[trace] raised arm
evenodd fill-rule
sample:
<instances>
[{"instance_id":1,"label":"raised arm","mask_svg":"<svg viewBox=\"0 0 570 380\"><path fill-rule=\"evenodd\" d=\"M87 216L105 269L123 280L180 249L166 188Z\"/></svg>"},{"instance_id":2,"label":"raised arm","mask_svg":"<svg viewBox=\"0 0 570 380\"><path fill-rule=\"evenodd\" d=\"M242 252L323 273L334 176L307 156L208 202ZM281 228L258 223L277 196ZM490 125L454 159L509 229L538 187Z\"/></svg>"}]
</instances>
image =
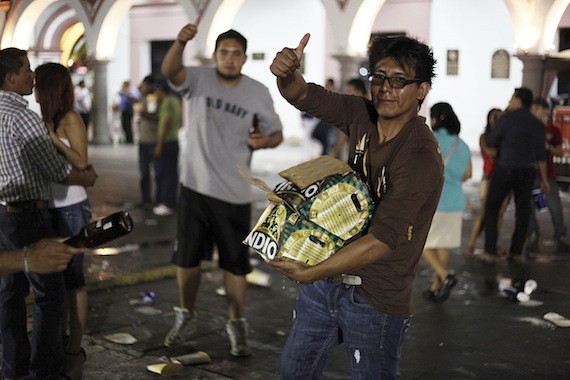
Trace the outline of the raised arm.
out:
<instances>
[{"instance_id":1,"label":"raised arm","mask_svg":"<svg viewBox=\"0 0 570 380\"><path fill-rule=\"evenodd\" d=\"M186 73L182 61L182 55L187 42L193 39L197 33L197 25L192 24L188 24L182 28L178 35L176 40L172 45L166 54L162 63L161 70L163 75L169 80L176 85L181 85L186 80Z\"/></svg>"},{"instance_id":2,"label":"raised arm","mask_svg":"<svg viewBox=\"0 0 570 380\"><path fill-rule=\"evenodd\" d=\"M270 70L277 78L277 84L280 92L285 99L291 103L305 98L307 93L307 83L298 69L300 66L304 50L310 38L310 34L306 33L303 37L296 48L285 48L277 54L270 66Z\"/></svg>"}]
</instances>

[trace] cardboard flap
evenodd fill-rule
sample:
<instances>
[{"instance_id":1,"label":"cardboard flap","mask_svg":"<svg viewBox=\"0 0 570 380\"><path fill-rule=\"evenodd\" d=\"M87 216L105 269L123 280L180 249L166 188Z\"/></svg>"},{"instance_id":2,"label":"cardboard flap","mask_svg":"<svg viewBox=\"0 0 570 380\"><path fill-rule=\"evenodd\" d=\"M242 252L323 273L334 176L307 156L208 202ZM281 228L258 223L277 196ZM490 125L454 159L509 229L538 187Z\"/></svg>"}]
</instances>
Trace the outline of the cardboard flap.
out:
<instances>
[{"instance_id":1,"label":"cardboard flap","mask_svg":"<svg viewBox=\"0 0 570 380\"><path fill-rule=\"evenodd\" d=\"M279 175L292 183L302 189L322 179L335 174L345 174L352 171L351 167L346 163L331 156L324 155L315 159L305 162L282 171L278 173Z\"/></svg>"}]
</instances>

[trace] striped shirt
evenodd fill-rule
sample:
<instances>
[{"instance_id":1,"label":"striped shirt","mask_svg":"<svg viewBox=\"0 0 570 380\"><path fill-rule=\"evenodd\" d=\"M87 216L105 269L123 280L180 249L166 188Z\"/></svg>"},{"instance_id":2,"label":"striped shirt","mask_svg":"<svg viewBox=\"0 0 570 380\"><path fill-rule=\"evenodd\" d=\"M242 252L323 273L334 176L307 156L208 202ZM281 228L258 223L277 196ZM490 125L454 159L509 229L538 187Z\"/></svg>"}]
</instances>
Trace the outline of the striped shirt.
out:
<instances>
[{"instance_id":1,"label":"striped shirt","mask_svg":"<svg viewBox=\"0 0 570 380\"><path fill-rule=\"evenodd\" d=\"M64 157L58 153L49 136L48 130L40 117L28 108L28 101L15 92L0 90L0 201L11 202L35 200L51 200L51 192L50 183L62 181L70 172L71 166Z\"/></svg>"}]
</instances>

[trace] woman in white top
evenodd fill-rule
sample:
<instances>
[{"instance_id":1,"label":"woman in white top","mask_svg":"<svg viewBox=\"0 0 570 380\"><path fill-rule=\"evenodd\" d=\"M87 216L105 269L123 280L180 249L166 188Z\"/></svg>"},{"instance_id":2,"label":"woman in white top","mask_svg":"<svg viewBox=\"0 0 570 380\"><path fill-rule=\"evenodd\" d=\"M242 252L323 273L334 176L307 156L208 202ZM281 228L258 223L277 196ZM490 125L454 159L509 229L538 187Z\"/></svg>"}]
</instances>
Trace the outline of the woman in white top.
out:
<instances>
[{"instance_id":1,"label":"woman in white top","mask_svg":"<svg viewBox=\"0 0 570 380\"><path fill-rule=\"evenodd\" d=\"M87 142L86 128L81 117L74 109L74 90L70 74L67 68L57 63L45 63L36 69L36 82L35 95L42 112L42 117L48 129L53 143L61 154L77 169L82 170L88 168ZM75 256L64 272L68 297L62 327L62 336L66 334L68 318L69 324L69 336L64 344L65 358L63 374L72 379L81 379L83 364L86 360L85 351L80 347L87 317L87 293L83 268L83 254ZM52 183L52 199L50 207L53 211L54 224L59 236L71 236L77 234L91 219L91 209L85 188L81 186L70 186Z\"/></svg>"}]
</instances>

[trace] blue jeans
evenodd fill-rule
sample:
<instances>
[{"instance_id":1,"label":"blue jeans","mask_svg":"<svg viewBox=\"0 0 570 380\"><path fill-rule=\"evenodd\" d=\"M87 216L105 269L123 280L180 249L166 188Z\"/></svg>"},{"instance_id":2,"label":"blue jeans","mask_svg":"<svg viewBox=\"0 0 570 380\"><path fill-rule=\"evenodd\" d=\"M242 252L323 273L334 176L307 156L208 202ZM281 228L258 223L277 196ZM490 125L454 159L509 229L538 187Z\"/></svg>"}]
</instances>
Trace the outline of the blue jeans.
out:
<instances>
[{"instance_id":1,"label":"blue jeans","mask_svg":"<svg viewBox=\"0 0 570 380\"><path fill-rule=\"evenodd\" d=\"M60 237L69 237L78 234L83 227L89 223L92 214L89 199L83 201L69 206L52 209L53 221L56 232ZM72 258L64 272L65 283L68 290L72 290L84 287L86 284L83 267L84 259L84 254L77 254Z\"/></svg>"},{"instance_id":2,"label":"blue jeans","mask_svg":"<svg viewBox=\"0 0 570 380\"><path fill-rule=\"evenodd\" d=\"M2 370L6 378L17 378L29 375L34 379L58 379L63 363L63 350L61 338L61 323L65 293L64 278L61 272L48 275L21 272L1 277L0 286L0 330L3 345ZM0 249L17 249L41 239L55 236L49 210L47 209L9 213L1 205L0 210ZM33 328L31 336L31 345L28 337L26 319L27 310L25 300L31 286L35 295L33 313Z\"/></svg>"},{"instance_id":3,"label":"blue jeans","mask_svg":"<svg viewBox=\"0 0 570 380\"><path fill-rule=\"evenodd\" d=\"M554 240L558 241L567 234L567 227L565 226L563 209L559 193L559 188L556 179L549 179L550 191L544 194L545 196L546 203L554 229ZM529 236L534 232L538 235L540 235L540 231L536 216L536 208L534 198L531 199L531 213L529 223L528 234ZM540 188L540 183L536 180L535 183L534 188Z\"/></svg>"},{"instance_id":4,"label":"blue jeans","mask_svg":"<svg viewBox=\"0 0 570 380\"><path fill-rule=\"evenodd\" d=\"M302 287L295 309L293 324L281 357L281 379L285 380L300 379L298 380L322 379L329 352L335 347L344 343L351 366L352 380L372 379L376 380L395 379L401 358L402 345L410 323L408 317L399 317L386 314L375 309L359 294L355 286L333 284L327 280L322 280L316 283Z\"/></svg>"}]
</instances>

